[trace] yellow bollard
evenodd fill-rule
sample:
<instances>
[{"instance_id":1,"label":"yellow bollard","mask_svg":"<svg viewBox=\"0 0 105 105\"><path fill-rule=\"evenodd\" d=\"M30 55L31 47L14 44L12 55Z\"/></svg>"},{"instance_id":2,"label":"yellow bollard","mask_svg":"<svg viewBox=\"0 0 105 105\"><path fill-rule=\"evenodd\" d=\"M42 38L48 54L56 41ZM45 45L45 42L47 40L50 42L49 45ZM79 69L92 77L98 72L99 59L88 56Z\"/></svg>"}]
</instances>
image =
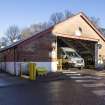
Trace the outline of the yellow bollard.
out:
<instances>
[{"instance_id":1,"label":"yellow bollard","mask_svg":"<svg viewBox=\"0 0 105 105\"><path fill-rule=\"evenodd\" d=\"M29 63L29 79L32 80L33 80L33 74L32 76L33 68L33 64L31 63Z\"/></svg>"},{"instance_id":2,"label":"yellow bollard","mask_svg":"<svg viewBox=\"0 0 105 105\"><path fill-rule=\"evenodd\" d=\"M33 64L33 80L36 80L36 64Z\"/></svg>"},{"instance_id":3,"label":"yellow bollard","mask_svg":"<svg viewBox=\"0 0 105 105\"><path fill-rule=\"evenodd\" d=\"M33 63L29 63L29 76L30 80L36 80L36 65Z\"/></svg>"}]
</instances>

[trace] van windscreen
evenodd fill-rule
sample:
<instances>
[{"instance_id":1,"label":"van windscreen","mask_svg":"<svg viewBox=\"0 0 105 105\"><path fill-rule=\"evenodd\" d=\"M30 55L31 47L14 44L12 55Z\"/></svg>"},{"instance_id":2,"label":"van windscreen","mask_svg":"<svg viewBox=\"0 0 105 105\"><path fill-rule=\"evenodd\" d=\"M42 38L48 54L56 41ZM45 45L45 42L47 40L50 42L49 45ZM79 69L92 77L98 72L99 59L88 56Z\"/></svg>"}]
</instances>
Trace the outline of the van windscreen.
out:
<instances>
[{"instance_id":1,"label":"van windscreen","mask_svg":"<svg viewBox=\"0 0 105 105\"><path fill-rule=\"evenodd\" d=\"M75 52L66 51L66 54L70 57L81 57Z\"/></svg>"}]
</instances>

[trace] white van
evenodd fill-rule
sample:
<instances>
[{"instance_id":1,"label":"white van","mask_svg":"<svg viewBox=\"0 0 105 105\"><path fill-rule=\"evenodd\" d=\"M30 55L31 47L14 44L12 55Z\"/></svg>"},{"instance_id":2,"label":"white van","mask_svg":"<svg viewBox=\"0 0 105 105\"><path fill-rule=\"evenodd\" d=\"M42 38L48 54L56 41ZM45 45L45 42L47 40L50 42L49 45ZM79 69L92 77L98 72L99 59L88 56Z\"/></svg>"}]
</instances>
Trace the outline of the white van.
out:
<instances>
[{"instance_id":1,"label":"white van","mask_svg":"<svg viewBox=\"0 0 105 105\"><path fill-rule=\"evenodd\" d=\"M83 68L85 65L84 60L73 48L65 47L60 47L59 53L62 58L66 60L69 66L70 67Z\"/></svg>"}]
</instances>

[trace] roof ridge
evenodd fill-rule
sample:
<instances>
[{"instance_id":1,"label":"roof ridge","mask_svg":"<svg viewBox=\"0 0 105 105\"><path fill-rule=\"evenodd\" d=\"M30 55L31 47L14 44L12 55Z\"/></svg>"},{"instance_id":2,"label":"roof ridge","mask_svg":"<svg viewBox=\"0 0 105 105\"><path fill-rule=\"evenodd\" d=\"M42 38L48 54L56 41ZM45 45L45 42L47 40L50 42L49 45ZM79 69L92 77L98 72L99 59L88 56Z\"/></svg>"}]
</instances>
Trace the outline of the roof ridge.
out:
<instances>
[{"instance_id":1,"label":"roof ridge","mask_svg":"<svg viewBox=\"0 0 105 105\"><path fill-rule=\"evenodd\" d=\"M99 36L100 34L100 36L105 42L105 38L102 32L98 29L94 23L92 23L92 21L88 18L90 17L86 16L82 11L82 17L87 18L84 20L87 21L91 26L92 27L93 27L95 31ZM86 19L87 19L88 20L86 20Z\"/></svg>"}]
</instances>

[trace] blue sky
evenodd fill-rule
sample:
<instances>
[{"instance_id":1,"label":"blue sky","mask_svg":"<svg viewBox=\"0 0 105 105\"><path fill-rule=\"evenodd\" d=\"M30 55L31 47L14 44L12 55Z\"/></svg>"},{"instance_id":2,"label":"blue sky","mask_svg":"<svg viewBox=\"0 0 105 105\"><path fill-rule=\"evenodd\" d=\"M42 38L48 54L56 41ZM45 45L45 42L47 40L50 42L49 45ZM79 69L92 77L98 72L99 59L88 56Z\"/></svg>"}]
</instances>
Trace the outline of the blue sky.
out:
<instances>
[{"instance_id":1,"label":"blue sky","mask_svg":"<svg viewBox=\"0 0 105 105\"><path fill-rule=\"evenodd\" d=\"M78 12L82 11L88 16L94 16L100 18L100 22L103 28L104 26L105 28L105 12L104 14L105 6L105 0L0 0L0 36L2 36L4 35L6 30L10 25L14 25L14 24L20 27L20 28L24 28L30 26L31 24L41 22L48 21L49 18L52 13L57 12L62 12L66 10L69 10L74 13L78 13Z\"/></svg>"}]
</instances>

